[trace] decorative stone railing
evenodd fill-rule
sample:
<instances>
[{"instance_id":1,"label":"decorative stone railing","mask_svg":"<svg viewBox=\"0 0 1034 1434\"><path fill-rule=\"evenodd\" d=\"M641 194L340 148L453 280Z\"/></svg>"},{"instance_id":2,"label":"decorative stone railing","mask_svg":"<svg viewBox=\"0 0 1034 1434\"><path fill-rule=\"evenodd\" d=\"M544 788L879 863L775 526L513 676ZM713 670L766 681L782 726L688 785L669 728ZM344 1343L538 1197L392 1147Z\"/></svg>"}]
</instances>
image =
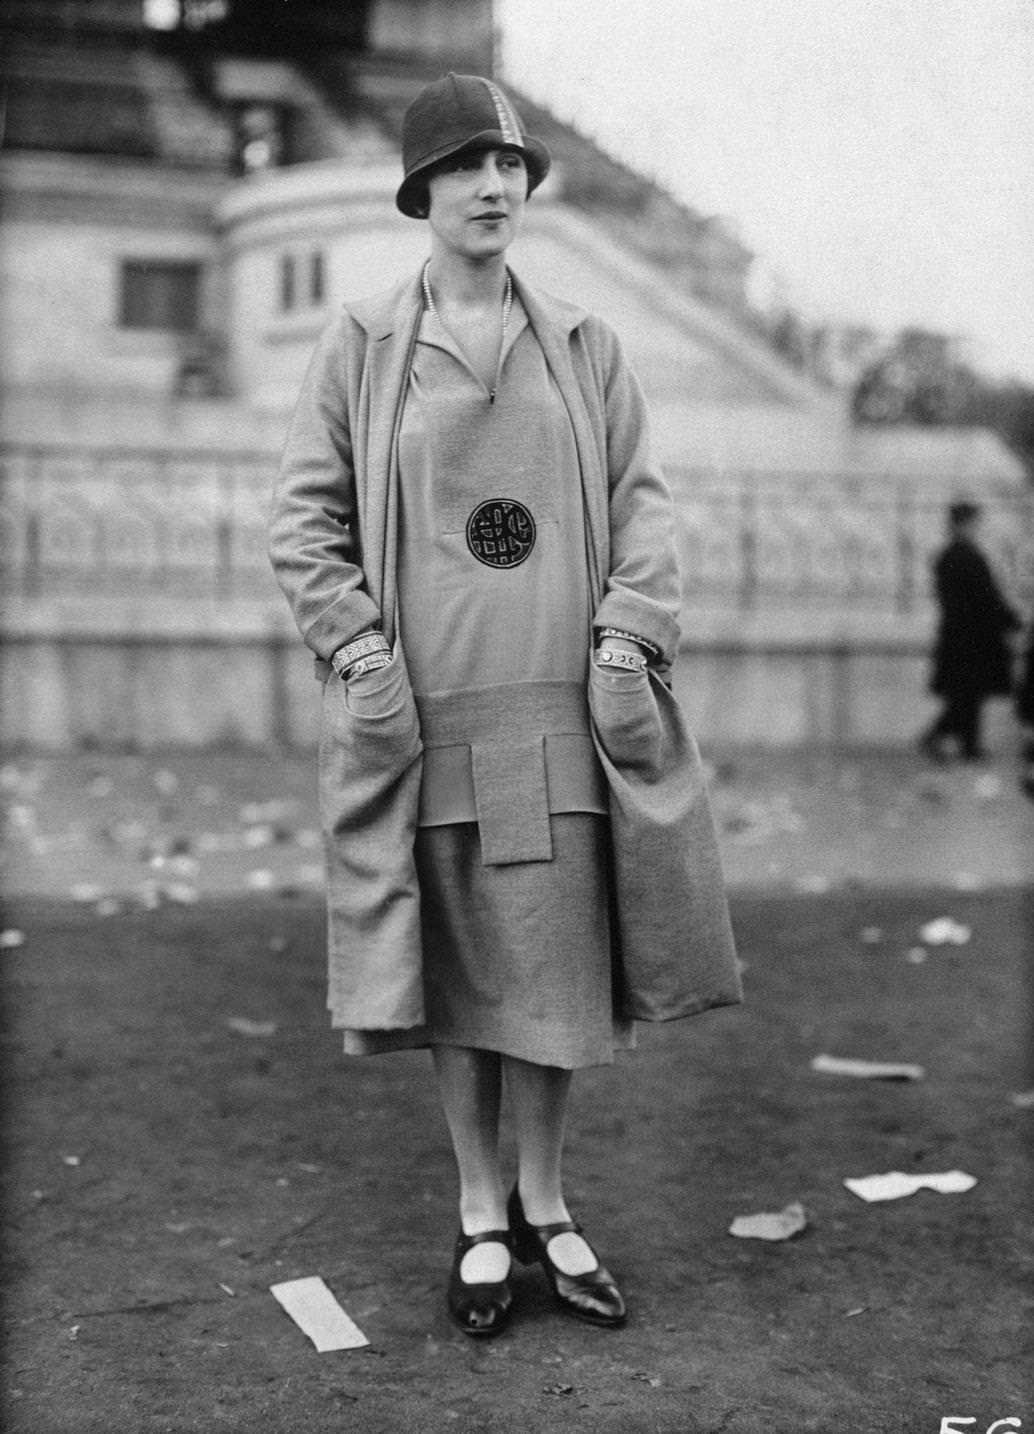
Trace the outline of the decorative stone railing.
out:
<instances>
[{"instance_id":1,"label":"decorative stone railing","mask_svg":"<svg viewBox=\"0 0 1034 1434\"><path fill-rule=\"evenodd\" d=\"M265 520L276 456L266 452L176 451L8 446L0 449L0 524L3 591L27 601L57 597L124 597L252 603L278 599L265 554ZM829 616L830 612L907 617L929 611L930 559L943 538L945 497L906 479L819 474L714 474L680 470L669 473L676 499L687 607L723 614L731 622L777 611ZM1002 489L982 498L986 513L983 540L1009 593L1029 611L1034 592L1034 494L1029 490Z\"/></svg>"}]
</instances>

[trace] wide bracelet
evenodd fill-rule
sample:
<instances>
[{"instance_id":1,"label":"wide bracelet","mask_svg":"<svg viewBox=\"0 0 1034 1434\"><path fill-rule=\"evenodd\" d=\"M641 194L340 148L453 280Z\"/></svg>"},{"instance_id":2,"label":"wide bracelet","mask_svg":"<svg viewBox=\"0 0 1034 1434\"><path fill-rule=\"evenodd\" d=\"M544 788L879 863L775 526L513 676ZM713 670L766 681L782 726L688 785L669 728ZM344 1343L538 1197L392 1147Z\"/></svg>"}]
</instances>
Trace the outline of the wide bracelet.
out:
<instances>
[{"instance_id":1,"label":"wide bracelet","mask_svg":"<svg viewBox=\"0 0 1034 1434\"><path fill-rule=\"evenodd\" d=\"M371 655L382 653L390 655L391 648L384 634L380 632L369 632L355 639L336 650L331 657L331 664L341 677L358 661Z\"/></svg>"},{"instance_id":2,"label":"wide bracelet","mask_svg":"<svg viewBox=\"0 0 1034 1434\"><path fill-rule=\"evenodd\" d=\"M637 634L627 631L610 627L604 627L598 630L600 637L609 637L623 639L634 642L651 654L659 656L660 650L651 642Z\"/></svg>"},{"instance_id":3,"label":"wide bracelet","mask_svg":"<svg viewBox=\"0 0 1034 1434\"><path fill-rule=\"evenodd\" d=\"M378 651L352 664L343 675L347 682L365 673L379 669L391 664L393 659L389 651Z\"/></svg>"},{"instance_id":4,"label":"wide bracelet","mask_svg":"<svg viewBox=\"0 0 1034 1434\"><path fill-rule=\"evenodd\" d=\"M597 648L594 653L594 661L601 666L619 667L630 671L641 673L646 671L648 665L646 657L641 654L627 652L622 650Z\"/></svg>"}]
</instances>

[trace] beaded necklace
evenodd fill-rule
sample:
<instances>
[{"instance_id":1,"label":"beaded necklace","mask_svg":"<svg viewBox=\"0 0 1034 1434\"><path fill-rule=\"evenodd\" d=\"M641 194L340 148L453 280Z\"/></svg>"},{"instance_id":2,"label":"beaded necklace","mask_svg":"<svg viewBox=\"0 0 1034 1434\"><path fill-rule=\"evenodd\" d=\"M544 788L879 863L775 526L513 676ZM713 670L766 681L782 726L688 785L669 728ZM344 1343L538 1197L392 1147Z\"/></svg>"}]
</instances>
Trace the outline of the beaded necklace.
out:
<instances>
[{"instance_id":1,"label":"beaded necklace","mask_svg":"<svg viewBox=\"0 0 1034 1434\"><path fill-rule=\"evenodd\" d=\"M507 270L502 309L502 328L500 348L500 354L505 340L513 303L513 284L509 270ZM421 284L427 310L441 323L443 322L435 304L429 278L429 260L425 263L422 273ZM496 396L496 387L492 386L489 393L490 402L494 404Z\"/></svg>"}]
</instances>

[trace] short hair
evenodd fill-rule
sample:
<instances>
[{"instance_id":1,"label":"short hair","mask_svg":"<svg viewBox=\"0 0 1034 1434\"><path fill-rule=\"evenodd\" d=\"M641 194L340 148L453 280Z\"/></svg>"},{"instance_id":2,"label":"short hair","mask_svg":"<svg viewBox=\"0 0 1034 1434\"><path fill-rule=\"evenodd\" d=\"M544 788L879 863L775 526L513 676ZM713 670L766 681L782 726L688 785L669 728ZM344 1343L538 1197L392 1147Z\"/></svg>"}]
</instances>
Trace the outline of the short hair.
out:
<instances>
[{"instance_id":1,"label":"short hair","mask_svg":"<svg viewBox=\"0 0 1034 1434\"><path fill-rule=\"evenodd\" d=\"M446 171L455 163L458 155L492 149L510 150L515 153L520 154L527 168L527 157L519 147L491 142L475 143L463 148L428 166L411 179L410 186L415 208L419 210L419 217L426 218L430 210L430 198L429 181L435 174ZM528 169L527 198L535 187L535 181L530 169Z\"/></svg>"}]
</instances>

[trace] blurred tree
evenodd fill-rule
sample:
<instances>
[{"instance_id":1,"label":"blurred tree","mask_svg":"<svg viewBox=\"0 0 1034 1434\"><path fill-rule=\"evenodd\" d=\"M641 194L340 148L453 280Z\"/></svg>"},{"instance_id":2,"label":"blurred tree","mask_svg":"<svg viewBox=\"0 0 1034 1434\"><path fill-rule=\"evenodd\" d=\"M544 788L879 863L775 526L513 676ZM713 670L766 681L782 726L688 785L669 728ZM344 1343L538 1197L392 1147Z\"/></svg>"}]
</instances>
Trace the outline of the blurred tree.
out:
<instances>
[{"instance_id":1,"label":"blurred tree","mask_svg":"<svg viewBox=\"0 0 1034 1434\"><path fill-rule=\"evenodd\" d=\"M971 422L967 417L976 380L971 370L955 357L952 342L947 336L920 328L906 328L901 331L888 348L863 370L854 388L852 409L855 420L861 423L905 422L923 424L951 424Z\"/></svg>"},{"instance_id":2,"label":"blurred tree","mask_svg":"<svg viewBox=\"0 0 1034 1434\"><path fill-rule=\"evenodd\" d=\"M1001 383L982 377L957 357L952 340L943 334L916 328L903 329L885 350L863 369L852 392L852 414L857 423L908 423L930 425L984 426L998 433L1021 458L1034 478L1034 388L1017 382Z\"/></svg>"}]
</instances>

